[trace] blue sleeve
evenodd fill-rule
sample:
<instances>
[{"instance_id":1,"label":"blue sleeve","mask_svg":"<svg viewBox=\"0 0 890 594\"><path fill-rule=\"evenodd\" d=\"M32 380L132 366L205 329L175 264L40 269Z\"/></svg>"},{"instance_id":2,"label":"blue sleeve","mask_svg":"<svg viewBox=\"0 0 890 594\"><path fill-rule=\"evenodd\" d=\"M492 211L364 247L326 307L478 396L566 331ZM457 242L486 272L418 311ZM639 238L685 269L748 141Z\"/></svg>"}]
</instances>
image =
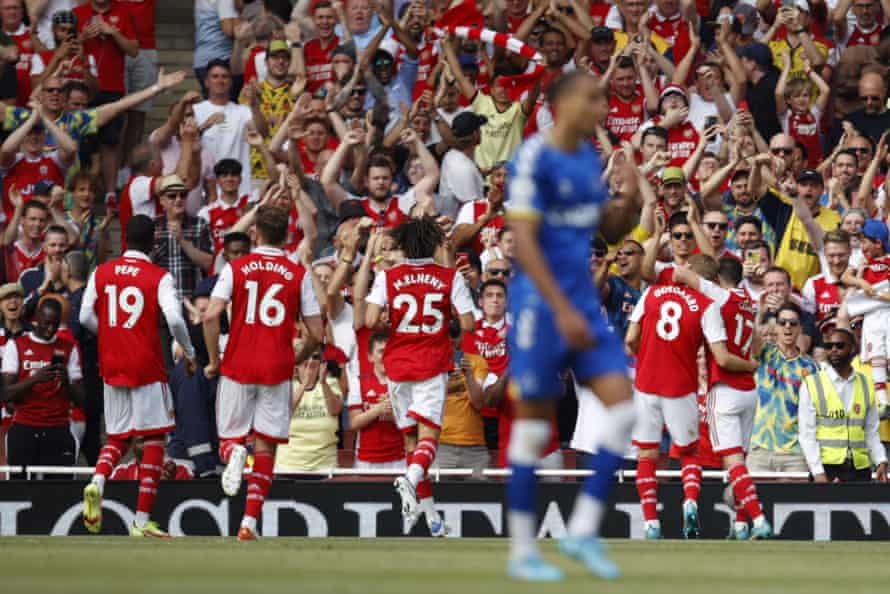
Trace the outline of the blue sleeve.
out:
<instances>
[{"instance_id":1,"label":"blue sleeve","mask_svg":"<svg viewBox=\"0 0 890 594\"><path fill-rule=\"evenodd\" d=\"M417 74L419 69L419 59L411 59L405 52L401 59L401 63L398 69L397 76L407 92L409 104L410 105Z\"/></svg>"},{"instance_id":2,"label":"blue sleeve","mask_svg":"<svg viewBox=\"0 0 890 594\"><path fill-rule=\"evenodd\" d=\"M775 232L777 237L777 241L780 241L793 212L793 207L780 199L772 190L768 190L766 194L757 203L763 213L765 221L772 227Z\"/></svg>"},{"instance_id":3,"label":"blue sleeve","mask_svg":"<svg viewBox=\"0 0 890 594\"><path fill-rule=\"evenodd\" d=\"M508 191L508 212L514 216L538 216L546 210L545 194L542 187L542 176L547 167L542 167L540 163L543 152L543 143L539 136L535 136L528 140L520 146L515 158L508 165L509 178Z\"/></svg>"}]
</instances>

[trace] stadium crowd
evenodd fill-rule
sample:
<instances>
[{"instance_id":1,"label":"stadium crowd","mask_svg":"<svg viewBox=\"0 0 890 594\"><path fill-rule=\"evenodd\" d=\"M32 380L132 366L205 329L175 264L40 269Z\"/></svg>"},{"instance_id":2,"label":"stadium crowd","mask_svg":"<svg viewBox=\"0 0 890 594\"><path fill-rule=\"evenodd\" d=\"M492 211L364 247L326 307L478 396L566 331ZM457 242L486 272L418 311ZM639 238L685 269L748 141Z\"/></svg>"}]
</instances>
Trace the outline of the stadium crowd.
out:
<instances>
[{"instance_id":1,"label":"stadium crowd","mask_svg":"<svg viewBox=\"0 0 890 594\"><path fill-rule=\"evenodd\" d=\"M755 377L759 399L748 462L751 471L808 471L814 468L799 439L799 388L828 358L830 329L847 328L866 344L854 366L870 373L881 409L880 439L890 447L886 378L889 323L882 317L870 326L844 302L851 295L890 296L887 226L890 34L890 2L873 0L738 0L618 0L614 4L574 0L300 0L295 4L258 0L195 0L194 74L201 88L182 93L160 129L144 130L153 98L182 84L186 74L157 69L153 0L0 0L0 99L3 103L0 305L5 390L0 464L96 465L102 441L102 384L97 337L80 322L80 306L92 270L128 248L123 232L133 215L149 215L156 225L150 259L171 273L198 360L194 375L178 349L164 349L177 425L166 445L165 477L210 476L220 472L215 404L218 379L204 376L208 353L201 324L222 266L252 250L257 205L274 205L289 212L286 251L307 268L325 323L325 343L295 368L289 441L276 453L275 468L300 473L342 465L364 468L403 467L406 455L387 392L384 328L366 328L364 315L374 275L402 258L389 231L411 217L433 216L448 236L446 260L461 272L475 301L476 328L463 336L454 322L454 369L450 375L437 463L442 469L504 466L511 425L506 314L515 245L505 214L513 192L507 167L522 140L553 125L545 91L563 72L588 69L608 92L610 111L590 140L603 160L607 190L614 196L641 195L643 204L636 229L616 246L591 237L590 273L603 294L603 316L622 335L646 286L672 283L670 272L700 253L719 262L720 277L745 290L756 306L758 330L765 336ZM587 430L575 432L578 404L570 377L544 464L553 469L576 464L568 450L588 451ZM701 388L701 465L721 468L708 454L706 381ZM460 27L485 27L513 38L468 36ZM117 478L135 478L137 465L120 466Z\"/></svg>"}]
</instances>

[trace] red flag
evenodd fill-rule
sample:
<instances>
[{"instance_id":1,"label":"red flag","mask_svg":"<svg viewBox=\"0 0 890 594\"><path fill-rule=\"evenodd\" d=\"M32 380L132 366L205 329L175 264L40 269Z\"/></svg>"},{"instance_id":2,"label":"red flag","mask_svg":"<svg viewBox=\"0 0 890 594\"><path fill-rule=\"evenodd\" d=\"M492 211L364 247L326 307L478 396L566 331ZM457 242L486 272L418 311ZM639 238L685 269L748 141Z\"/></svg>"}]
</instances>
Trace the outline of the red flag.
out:
<instances>
[{"instance_id":1,"label":"red flag","mask_svg":"<svg viewBox=\"0 0 890 594\"><path fill-rule=\"evenodd\" d=\"M544 67L536 67L533 71L513 76L505 76L499 77L497 83L506 89L512 101L519 101L524 93L531 90L536 83L540 81L545 73Z\"/></svg>"},{"instance_id":2,"label":"red flag","mask_svg":"<svg viewBox=\"0 0 890 594\"><path fill-rule=\"evenodd\" d=\"M436 28L444 30L449 28L458 26L485 27L485 19L482 13L478 9L475 0L464 0L464 1L446 11L435 24Z\"/></svg>"}]
</instances>

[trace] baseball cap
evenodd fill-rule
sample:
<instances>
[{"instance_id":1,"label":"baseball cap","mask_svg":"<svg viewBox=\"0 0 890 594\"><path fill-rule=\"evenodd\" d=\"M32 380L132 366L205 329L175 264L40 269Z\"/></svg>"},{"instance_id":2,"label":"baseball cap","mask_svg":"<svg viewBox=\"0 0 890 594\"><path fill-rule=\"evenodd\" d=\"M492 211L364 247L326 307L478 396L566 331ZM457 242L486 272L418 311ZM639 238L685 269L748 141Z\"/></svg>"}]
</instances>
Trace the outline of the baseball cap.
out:
<instances>
[{"instance_id":1,"label":"baseball cap","mask_svg":"<svg viewBox=\"0 0 890 594\"><path fill-rule=\"evenodd\" d=\"M267 57L271 56L277 53L284 52L290 55L290 48L288 42L284 40L277 39L270 42L267 51Z\"/></svg>"},{"instance_id":2,"label":"baseball cap","mask_svg":"<svg viewBox=\"0 0 890 594\"><path fill-rule=\"evenodd\" d=\"M613 30L607 27L602 26L598 26L593 28L591 32L590 41L595 43L602 41L614 41L615 38Z\"/></svg>"},{"instance_id":3,"label":"baseball cap","mask_svg":"<svg viewBox=\"0 0 890 594\"><path fill-rule=\"evenodd\" d=\"M755 42L742 48L738 51L739 56L753 61L760 66L767 67L773 64L773 54L767 45L759 42Z\"/></svg>"},{"instance_id":4,"label":"baseball cap","mask_svg":"<svg viewBox=\"0 0 890 594\"><path fill-rule=\"evenodd\" d=\"M356 47L354 41L350 40L350 41L340 45L335 48L331 54L331 59L338 54L342 54L347 56L351 58L355 63L356 59Z\"/></svg>"},{"instance_id":5,"label":"baseball cap","mask_svg":"<svg viewBox=\"0 0 890 594\"><path fill-rule=\"evenodd\" d=\"M666 85L660 94L659 99L660 100L671 94L678 94L688 101L688 97L686 91L681 86L677 85Z\"/></svg>"},{"instance_id":6,"label":"baseball cap","mask_svg":"<svg viewBox=\"0 0 890 594\"><path fill-rule=\"evenodd\" d=\"M18 295L24 297L25 293L23 286L17 282L7 283L0 285L0 300L3 300L9 297L14 295Z\"/></svg>"},{"instance_id":7,"label":"baseball cap","mask_svg":"<svg viewBox=\"0 0 890 594\"><path fill-rule=\"evenodd\" d=\"M49 196L56 184L49 180L43 180L34 185L33 195L38 196Z\"/></svg>"},{"instance_id":8,"label":"baseball cap","mask_svg":"<svg viewBox=\"0 0 890 594\"><path fill-rule=\"evenodd\" d=\"M754 34L758 26L760 18L757 9L753 6L740 1L735 9L733 14L735 27L739 33L745 36L750 36Z\"/></svg>"},{"instance_id":9,"label":"baseball cap","mask_svg":"<svg viewBox=\"0 0 890 594\"><path fill-rule=\"evenodd\" d=\"M340 204L339 211L340 219L338 225L348 220L367 216L367 212L360 201L356 200L347 200Z\"/></svg>"},{"instance_id":10,"label":"baseball cap","mask_svg":"<svg viewBox=\"0 0 890 594\"><path fill-rule=\"evenodd\" d=\"M888 227L883 221L876 219L869 219L864 224L861 231L863 236L864 237L873 241L880 241L882 244L885 252L890 252L890 233L888 233Z\"/></svg>"},{"instance_id":11,"label":"baseball cap","mask_svg":"<svg viewBox=\"0 0 890 594\"><path fill-rule=\"evenodd\" d=\"M810 7L808 1L809 0L796 0L795 2L795 6L800 10L805 12L809 12L810 11Z\"/></svg>"},{"instance_id":12,"label":"baseball cap","mask_svg":"<svg viewBox=\"0 0 890 594\"><path fill-rule=\"evenodd\" d=\"M685 184L685 176L681 167L666 167L663 171L661 176L663 185L675 183Z\"/></svg>"},{"instance_id":13,"label":"baseball cap","mask_svg":"<svg viewBox=\"0 0 890 594\"><path fill-rule=\"evenodd\" d=\"M469 68L469 69L478 70L479 67L477 59L474 55L468 54L461 54L458 58L459 63L462 69Z\"/></svg>"},{"instance_id":14,"label":"baseball cap","mask_svg":"<svg viewBox=\"0 0 890 594\"><path fill-rule=\"evenodd\" d=\"M797 178L797 183L813 182L817 182L821 185L824 185L824 180L822 174L814 170L810 169L805 169L800 172Z\"/></svg>"},{"instance_id":15,"label":"baseball cap","mask_svg":"<svg viewBox=\"0 0 890 594\"><path fill-rule=\"evenodd\" d=\"M182 179L177 174L172 174L162 178L158 186L158 194L163 194L169 191L178 190L188 190Z\"/></svg>"},{"instance_id":16,"label":"baseball cap","mask_svg":"<svg viewBox=\"0 0 890 594\"><path fill-rule=\"evenodd\" d=\"M77 24L77 20L76 16L72 11L68 10L60 10L53 13L52 18L52 25L63 24L68 24L76 26Z\"/></svg>"},{"instance_id":17,"label":"baseball cap","mask_svg":"<svg viewBox=\"0 0 890 594\"><path fill-rule=\"evenodd\" d=\"M484 116L478 115L470 111L466 111L457 115L454 119L452 125L452 129L456 137L465 137L470 135L484 125L489 120Z\"/></svg>"}]
</instances>

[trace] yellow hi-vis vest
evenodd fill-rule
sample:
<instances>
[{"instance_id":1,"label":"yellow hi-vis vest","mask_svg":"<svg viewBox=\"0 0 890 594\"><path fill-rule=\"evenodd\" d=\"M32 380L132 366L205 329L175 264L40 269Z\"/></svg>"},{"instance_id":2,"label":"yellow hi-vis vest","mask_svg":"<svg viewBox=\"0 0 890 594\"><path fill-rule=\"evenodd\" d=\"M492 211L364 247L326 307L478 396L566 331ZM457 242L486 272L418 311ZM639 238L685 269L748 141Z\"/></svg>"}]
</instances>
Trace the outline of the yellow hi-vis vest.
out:
<instances>
[{"instance_id":1,"label":"yellow hi-vis vest","mask_svg":"<svg viewBox=\"0 0 890 594\"><path fill-rule=\"evenodd\" d=\"M875 405L875 391L862 373L855 372L854 394L851 409L847 411L826 371L821 371L817 374L808 376L805 380L816 411L816 438L820 448L820 457L823 464L843 464L851 454L854 468L858 470L868 468L871 464L865 434L865 420L868 407Z\"/></svg>"}]
</instances>

